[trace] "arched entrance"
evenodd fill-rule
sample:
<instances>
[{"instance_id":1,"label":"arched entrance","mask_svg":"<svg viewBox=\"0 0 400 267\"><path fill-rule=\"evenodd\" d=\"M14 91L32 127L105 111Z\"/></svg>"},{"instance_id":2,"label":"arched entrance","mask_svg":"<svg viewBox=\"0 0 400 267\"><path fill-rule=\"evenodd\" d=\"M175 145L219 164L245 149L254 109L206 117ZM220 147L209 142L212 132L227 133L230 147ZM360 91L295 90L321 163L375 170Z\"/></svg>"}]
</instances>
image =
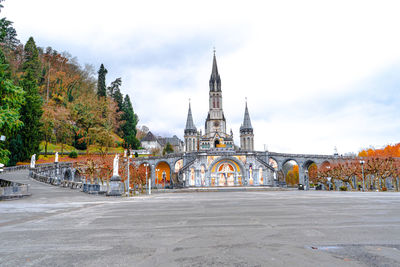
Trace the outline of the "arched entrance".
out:
<instances>
[{"instance_id":1,"label":"arched entrance","mask_svg":"<svg viewBox=\"0 0 400 267\"><path fill-rule=\"evenodd\" d=\"M133 175L133 179L132 183L139 185L146 185L148 182L148 180L151 176L151 171L150 164L146 163L141 163L138 168L134 168L132 165L133 169L129 169L131 170Z\"/></svg>"},{"instance_id":2,"label":"arched entrance","mask_svg":"<svg viewBox=\"0 0 400 267\"><path fill-rule=\"evenodd\" d=\"M160 185L163 187L170 185L170 167L167 162L162 161L157 164L155 168L155 183L156 185Z\"/></svg>"},{"instance_id":3,"label":"arched entrance","mask_svg":"<svg viewBox=\"0 0 400 267\"><path fill-rule=\"evenodd\" d=\"M298 185L300 181L299 180L299 164L294 160L290 159L288 160L282 164L282 169L285 179L286 184L289 186L293 186L293 187Z\"/></svg>"},{"instance_id":4,"label":"arched entrance","mask_svg":"<svg viewBox=\"0 0 400 267\"><path fill-rule=\"evenodd\" d=\"M304 163L305 175L305 181L304 183L308 186L312 188L313 187L317 184L317 175L318 169L317 165L314 161L310 160L308 160Z\"/></svg>"},{"instance_id":5,"label":"arched entrance","mask_svg":"<svg viewBox=\"0 0 400 267\"><path fill-rule=\"evenodd\" d=\"M214 164L211 169L210 180L210 186L237 186L243 184L243 177L242 170L236 161L228 159L224 159L226 160L221 160Z\"/></svg>"}]
</instances>

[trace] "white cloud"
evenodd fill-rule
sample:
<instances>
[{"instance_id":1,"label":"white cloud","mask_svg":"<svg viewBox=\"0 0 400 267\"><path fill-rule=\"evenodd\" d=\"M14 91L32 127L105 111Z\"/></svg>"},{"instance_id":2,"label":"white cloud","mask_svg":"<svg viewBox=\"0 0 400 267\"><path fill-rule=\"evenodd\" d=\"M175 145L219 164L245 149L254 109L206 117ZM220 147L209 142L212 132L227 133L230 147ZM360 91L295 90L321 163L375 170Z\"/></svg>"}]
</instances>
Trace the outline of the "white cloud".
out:
<instances>
[{"instance_id":1,"label":"white cloud","mask_svg":"<svg viewBox=\"0 0 400 267\"><path fill-rule=\"evenodd\" d=\"M51 45L58 50L67 50L81 61L98 65L103 61L109 70L108 81L122 75L124 92L130 95L141 122L156 132L182 135L186 119L188 97L192 99L194 122L203 129L208 107L208 81L211 69L212 47L216 45L228 130L231 126L237 139L244 110L244 98L248 96L250 113L255 131L256 148L261 150L266 143L270 150L300 153L332 153L335 145L342 153L370 145L382 145L392 142L399 142L399 98L395 90L389 91L384 80L376 80L400 60L400 36L397 32L400 22L398 1L211 1L47 1L9 0L4 3L4 14L13 22L23 42L32 34L41 46ZM378 91L373 94L368 82L377 82ZM381 94L386 96L385 100L378 99Z\"/></svg>"}]
</instances>

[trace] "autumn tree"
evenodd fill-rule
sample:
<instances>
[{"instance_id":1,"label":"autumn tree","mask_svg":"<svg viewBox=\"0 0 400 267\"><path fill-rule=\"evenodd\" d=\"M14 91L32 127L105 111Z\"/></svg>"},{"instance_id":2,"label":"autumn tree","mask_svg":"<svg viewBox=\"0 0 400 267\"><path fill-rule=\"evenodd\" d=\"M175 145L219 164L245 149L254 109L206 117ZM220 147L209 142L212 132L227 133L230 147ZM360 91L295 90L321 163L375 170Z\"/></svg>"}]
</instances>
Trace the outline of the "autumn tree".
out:
<instances>
[{"instance_id":1,"label":"autumn tree","mask_svg":"<svg viewBox=\"0 0 400 267\"><path fill-rule=\"evenodd\" d=\"M299 168L297 164L292 166L292 169L289 170L286 175L286 183L290 185L295 185L299 183Z\"/></svg>"}]
</instances>

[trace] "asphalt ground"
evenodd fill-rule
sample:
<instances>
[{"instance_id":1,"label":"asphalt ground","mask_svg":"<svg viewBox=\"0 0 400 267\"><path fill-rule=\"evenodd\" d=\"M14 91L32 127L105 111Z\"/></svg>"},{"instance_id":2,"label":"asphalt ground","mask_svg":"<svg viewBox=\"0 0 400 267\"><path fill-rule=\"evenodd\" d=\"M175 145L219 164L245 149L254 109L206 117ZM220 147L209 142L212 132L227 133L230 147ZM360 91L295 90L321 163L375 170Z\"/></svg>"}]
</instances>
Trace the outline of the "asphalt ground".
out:
<instances>
[{"instance_id":1,"label":"asphalt ground","mask_svg":"<svg viewBox=\"0 0 400 267\"><path fill-rule=\"evenodd\" d=\"M272 191L189 192L156 194L149 196L124 198L90 195L74 190L40 183L27 177L27 171L3 174L2 178L31 184L32 196L20 199L0 202L0 266L7 266L400 266L400 194L392 192Z\"/></svg>"}]
</instances>

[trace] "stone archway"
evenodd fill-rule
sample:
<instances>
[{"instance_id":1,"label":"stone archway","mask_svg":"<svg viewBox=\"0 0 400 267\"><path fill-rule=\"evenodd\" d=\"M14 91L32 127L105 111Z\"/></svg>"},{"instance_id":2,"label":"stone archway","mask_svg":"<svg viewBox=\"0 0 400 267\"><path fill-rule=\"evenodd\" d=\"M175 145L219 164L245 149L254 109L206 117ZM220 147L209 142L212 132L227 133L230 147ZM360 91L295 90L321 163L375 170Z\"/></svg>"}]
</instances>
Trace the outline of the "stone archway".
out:
<instances>
[{"instance_id":1,"label":"stone archway","mask_svg":"<svg viewBox=\"0 0 400 267\"><path fill-rule=\"evenodd\" d=\"M167 185L170 185L171 181L170 177L171 171L171 169L168 163L164 161L160 161L162 162L158 162L155 166L155 185L160 185L164 187Z\"/></svg>"},{"instance_id":2,"label":"stone archway","mask_svg":"<svg viewBox=\"0 0 400 267\"><path fill-rule=\"evenodd\" d=\"M64 172L63 176L63 180L72 181L73 179L73 174L71 169L69 168L67 168Z\"/></svg>"},{"instance_id":3,"label":"stone archway","mask_svg":"<svg viewBox=\"0 0 400 267\"><path fill-rule=\"evenodd\" d=\"M225 158L223 159L218 159L217 161L210 165L211 166L209 170L210 171L209 184L211 186L240 186L244 184L245 177L244 174L244 168L242 164L238 161L232 158Z\"/></svg>"},{"instance_id":4,"label":"stone archway","mask_svg":"<svg viewBox=\"0 0 400 267\"><path fill-rule=\"evenodd\" d=\"M283 161L281 166L281 170L284 176L284 180L287 185L290 186L298 186L296 185L300 183L300 170L301 164L297 161L295 159L289 158L284 161Z\"/></svg>"},{"instance_id":5,"label":"stone archway","mask_svg":"<svg viewBox=\"0 0 400 267\"><path fill-rule=\"evenodd\" d=\"M148 180L151 176L151 168L149 163L147 162L143 162L138 166L135 179L137 184L142 185L144 185L148 183Z\"/></svg>"},{"instance_id":6,"label":"stone archway","mask_svg":"<svg viewBox=\"0 0 400 267\"><path fill-rule=\"evenodd\" d=\"M313 186L317 183L317 175L318 167L315 161L308 159L310 160L305 160L307 161L303 164L304 176L304 181L305 185L314 187Z\"/></svg>"}]
</instances>

